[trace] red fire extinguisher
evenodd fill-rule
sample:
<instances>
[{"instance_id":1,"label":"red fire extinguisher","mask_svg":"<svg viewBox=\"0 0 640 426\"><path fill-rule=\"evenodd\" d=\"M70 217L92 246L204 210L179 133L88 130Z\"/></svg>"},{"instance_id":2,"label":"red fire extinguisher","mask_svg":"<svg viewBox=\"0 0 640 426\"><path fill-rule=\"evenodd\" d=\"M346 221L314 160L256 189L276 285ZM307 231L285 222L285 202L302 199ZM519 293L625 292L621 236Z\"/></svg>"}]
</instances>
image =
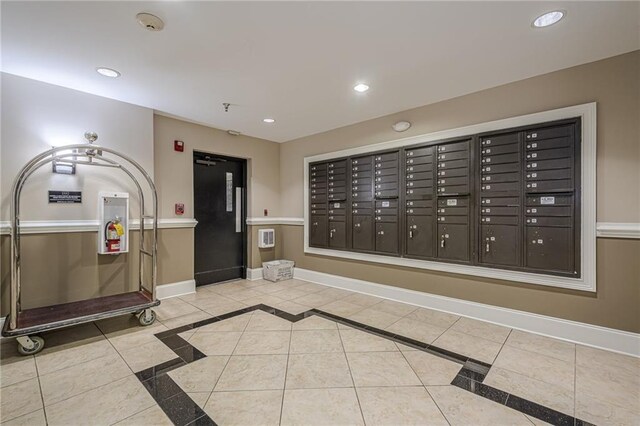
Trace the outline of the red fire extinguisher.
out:
<instances>
[{"instance_id":1,"label":"red fire extinguisher","mask_svg":"<svg viewBox=\"0 0 640 426\"><path fill-rule=\"evenodd\" d=\"M106 251L110 253L120 252L121 248L121 237L124 233L124 229L118 217L113 220L106 223L105 230L105 237Z\"/></svg>"}]
</instances>

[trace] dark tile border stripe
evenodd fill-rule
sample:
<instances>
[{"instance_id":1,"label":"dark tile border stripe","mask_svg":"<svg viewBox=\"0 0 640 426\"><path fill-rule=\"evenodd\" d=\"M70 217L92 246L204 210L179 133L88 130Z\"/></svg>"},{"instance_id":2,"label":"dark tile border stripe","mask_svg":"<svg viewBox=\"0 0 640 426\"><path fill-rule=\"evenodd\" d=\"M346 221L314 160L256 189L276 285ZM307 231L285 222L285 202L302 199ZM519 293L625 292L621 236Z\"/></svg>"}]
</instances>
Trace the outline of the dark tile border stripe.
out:
<instances>
[{"instance_id":1,"label":"dark tile border stripe","mask_svg":"<svg viewBox=\"0 0 640 426\"><path fill-rule=\"evenodd\" d=\"M312 309L295 315L263 304L256 305L158 333L154 335L177 354L176 358L141 371L135 374L174 424L178 426L208 426L217 424L166 374L170 371L206 357L205 355L177 334L254 311L260 310L294 323L314 315L346 325L413 348L447 360L461 364L461 368L451 384L477 395L554 425L594 426L589 423L528 400L482 383L491 368L490 364L426 343L364 324L333 314L316 309Z\"/></svg>"}]
</instances>

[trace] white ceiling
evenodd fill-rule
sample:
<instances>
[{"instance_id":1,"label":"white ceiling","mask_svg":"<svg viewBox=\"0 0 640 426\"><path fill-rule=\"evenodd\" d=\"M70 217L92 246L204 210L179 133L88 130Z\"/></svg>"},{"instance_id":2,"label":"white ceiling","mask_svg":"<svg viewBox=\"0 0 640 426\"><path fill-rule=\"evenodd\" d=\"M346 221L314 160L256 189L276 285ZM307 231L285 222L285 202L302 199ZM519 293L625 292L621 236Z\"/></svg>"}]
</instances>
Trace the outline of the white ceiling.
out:
<instances>
[{"instance_id":1,"label":"white ceiling","mask_svg":"<svg viewBox=\"0 0 640 426\"><path fill-rule=\"evenodd\" d=\"M639 49L639 2L267 2L1 2L2 71L136 104L222 129L235 129L252 136L282 142L548 72ZM565 20L547 29L531 29L531 22L538 14L558 8L568 10ZM144 10L165 19L165 31L155 33L144 30L135 22L135 15ZM94 72L97 66L113 67L123 73L119 79L108 79ZM371 91L360 95L351 89L359 81L371 85ZM261 122L267 116L278 120L272 126ZM222 102L233 104L228 114L223 111Z\"/></svg>"}]
</instances>

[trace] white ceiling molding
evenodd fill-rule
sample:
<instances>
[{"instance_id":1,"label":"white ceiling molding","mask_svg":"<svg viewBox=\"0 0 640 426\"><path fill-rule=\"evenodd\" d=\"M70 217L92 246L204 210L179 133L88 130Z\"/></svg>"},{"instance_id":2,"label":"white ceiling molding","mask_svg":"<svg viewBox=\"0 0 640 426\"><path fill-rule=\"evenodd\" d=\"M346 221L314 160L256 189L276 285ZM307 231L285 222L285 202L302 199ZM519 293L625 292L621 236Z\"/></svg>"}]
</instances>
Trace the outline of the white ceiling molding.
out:
<instances>
[{"instance_id":1,"label":"white ceiling molding","mask_svg":"<svg viewBox=\"0 0 640 426\"><path fill-rule=\"evenodd\" d=\"M596 291L596 125L596 102L519 116L406 138L307 157L304 158L304 216L305 220L304 247L305 253L364 261L475 276L593 292ZM582 126L581 165L581 249L581 278L572 278L497 269L478 266L463 265L371 254L310 247L308 227L309 220L309 195L308 191L309 173L309 163L362 154L379 150L393 149L423 143L493 131L571 118L580 117Z\"/></svg>"},{"instance_id":2,"label":"white ceiling molding","mask_svg":"<svg viewBox=\"0 0 640 426\"><path fill-rule=\"evenodd\" d=\"M531 20L548 10L545 2L147 2L144 7L167 22L162 32L147 32L134 20L142 5L137 2L74 2L72 9L59 2L2 2L2 71L150 108L163 113L221 129L234 129L244 134L278 142L287 141L574 66L640 49L637 33L638 2L562 2L569 18L545 29L531 29ZM113 67L123 74L117 79L104 78L94 71L98 66ZM372 87L365 93L356 93L352 87L360 81ZM268 126L261 120L272 116L277 122ZM223 104L227 101L234 106L225 114Z\"/></svg>"}]
</instances>

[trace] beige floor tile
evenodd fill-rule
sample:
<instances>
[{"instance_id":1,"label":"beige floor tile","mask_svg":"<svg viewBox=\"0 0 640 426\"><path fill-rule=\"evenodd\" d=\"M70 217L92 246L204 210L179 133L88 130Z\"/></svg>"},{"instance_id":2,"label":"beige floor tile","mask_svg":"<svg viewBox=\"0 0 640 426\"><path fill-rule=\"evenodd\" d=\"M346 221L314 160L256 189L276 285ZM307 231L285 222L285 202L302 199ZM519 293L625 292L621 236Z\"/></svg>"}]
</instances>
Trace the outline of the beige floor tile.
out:
<instances>
[{"instance_id":1,"label":"beige floor tile","mask_svg":"<svg viewBox=\"0 0 640 426\"><path fill-rule=\"evenodd\" d=\"M381 303L384 299L378 297L360 293L354 293L342 299L347 302L352 303L366 307L370 307L377 304Z\"/></svg>"},{"instance_id":2,"label":"beige floor tile","mask_svg":"<svg viewBox=\"0 0 640 426\"><path fill-rule=\"evenodd\" d=\"M204 409L205 406L212 392L187 392L187 394L200 408Z\"/></svg>"},{"instance_id":3,"label":"beige floor tile","mask_svg":"<svg viewBox=\"0 0 640 426\"><path fill-rule=\"evenodd\" d=\"M295 289L296 285L291 285L287 282L274 282L264 281L263 283L253 288L266 294L272 294L279 293Z\"/></svg>"},{"instance_id":4,"label":"beige floor tile","mask_svg":"<svg viewBox=\"0 0 640 426\"><path fill-rule=\"evenodd\" d=\"M328 288L327 286L309 282L304 282L301 284L296 286L296 289L299 290L304 291L308 293L314 293L319 292Z\"/></svg>"},{"instance_id":5,"label":"beige floor tile","mask_svg":"<svg viewBox=\"0 0 640 426\"><path fill-rule=\"evenodd\" d=\"M402 352L414 371L418 376L424 385L449 385L455 377L462 367L462 365L422 351L414 350L412 351Z\"/></svg>"},{"instance_id":6,"label":"beige floor tile","mask_svg":"<svg viewBox=\"0 0 640 426\"><path fill-rule=\"evenodd\" d=\"M493 341L480 338L450 329L432 343L435 346L477 359L477 360L492 364L500 351L502 345Z\"/></svg>"},{"instance_id":7,"label":"beige floor tile","mask_svg":"<svg viewBox=\"0 0 640 426\"><path fill-rule=\"evenodd\" d=\"M509 393L551 408L568 415L573 416L574 410L574 395L573 391L554 385L549 384L517 373L494 366L489 372L483 383Z\"/></svg>"},{"instance_id":8,"label":"beige floor tile","mask_svg":"<svg viewBox=\"0 0 640 426\"><path fill-rule=\"evenodd\" d=\"M596 425L632 425L636 426L640 424L640 414L635 411L605 402L599 399L583 393L576 393L576 417L580 419Z\"/></svg>"},{"instance_id":9,"label":"beige floor tile","mask_svg":"<svg viewBox=\"0 0 640 426\"><path fill-rule=\"evenodd\" d=\"M275 426L279 424L283 395L283 391L279 390L267 390L265 391L216 392L212 394L204 409L207 414L219 425L239 426L253 425L258 426Z\"/></svg>"},{"instance_id":10,"label":"beige floor tile","mask_svg":"<svg viewBox=\"0 0 640 426\"><path fill-rule=\"evenodd\" d=\"M309 388L352 387L353 383L344 353L322 353L320 354L308 354L290 355L287 370L286 389L292 389Z\"/></svg>"},{"instance_id":11,"label":"beige floor tile","mask_svg":"<svg viewBox=\"0 0 640 426\"><path fill-rule=\"evenodd\" d=\"M33 356L22 356L17 351L17 342L13 339L4 339L0 346L0 386L3 387L33 378L37 376L36 364Z\"/></svg>"},{"instance_id":12,"label":"beige floor tile","mask_svg":"<svg viewBox=\"0 0 640 426\"><path fill-rule=\"evenodd\" d=\"M171 371L167 374L186 392L212 392L229 359L229 356L208 356Z\"/></svg>"},{"instance_id":13,"label":"beige floor tile","mask_svg":"<svg viewBox=\"0 0 640 426\"><path fill-rule=\"evenodd\" d=\"M505 343L505 345L531 352L535 352L571 363L575 362L576 345L575 344L547 337L525 332L518 330L513 330Z\"/></svg>"},{"instance_id":14,"label":"beige floor tile","mask_svg":"<svg viewBox=\"0 0 640 426\"><path fill-rule=\"evenodd\" d=\"M274 296L270 294L260 293L260 295L258 296L246 299L241 302L247 306L253 306L257 305L262 304L269 306L273 306L274 304L283 302L285 300L278 297Z\"/></svg>"},{"instance_id":15,"label":"beige floor tile","mask_svg":"<svg viewBox=\"0 0 640 426\"><path fill-rule=\"evenodd\" d=\"M343 426L364 424L354 388L344 388L342 389L320 389L286 390L284 396L281 425L338 425Z\"/></svg>"},{"instance_id":16,"label":"beige floor tile","mask_svg":"<svg viewBox=\"0 0 640 426\"><path fill-rule=\"evenodd\" d=\"M284 384L287 360L287 355L249 355L245 356L232 356L227 365L214 390L218 391L249 390L257 390L280 389L284 389Z\"/></svg>"},{"instance_id":17,"label":"beige floor tile","mask_svg":"<svg viewBox=\"0 0 640 426\"><path fill-rule=\"evenodd\" d=\"M319 307L320 310L336 315L344 317L348 317L356 313L365 309L363 306L358 305L340 300L337 300Z\"/></svg>"},{"instance_id":18,"label":"beige floor tile","mask_svg":"<svg viewBox=\"0 0 640 426\"><path fill-rule=\"evenodd\" d=\"M396 345L401 352L418 351L418 349L412 347L396 342Z\"/></svg>"},{"instance_id":19,"label":"beige floor tile","mask_svg":"<svg viewBox=\"0 0 640 426\"><path fill-rule=\"evenodd\" d=\"M154 342L148 343L139 347L136 347L120 351L120 354L125 361L134 372L137 372L178 357L175 353L159 340Z\"/></svg>"},{"instance_id":20,"label":"beige floor tile","mask_svg":"<svg viewBox=\"0 0 640 426\"><path fill-rule=\"evenodd\" d=\"M347 358L356 388L357 387L398 386L406 386L421 385L421 382L409 365L403 355L399 352L370 352L366 353L347 353Z\"/></svg>"},{"instance_id":21,"label":"beige floor tile","mask_svg":"<svg viewBox=\"0 0 640 426\"><path fill-rule=\"evenodd\" d=\"M295 288L289 288L291 289L287 289L280 291L275 292L273 293L269 293L274 296L284 300L290 300L302 297L308 294L308 292L303 292L305 291L298 290Z\"/></svg>"},{"instance_id":22,"label":"beige floor tile","mask_svg":"<svg viewBox=\"0 0 640 426\"><path fill-rule=\"evenodd\" d=\"M289 346L291 335L291 331L245 331L238 343L234 352L235 355L271 354L287 354L289 350Z\"/></svg>"},{"instance_id":23,"label":"beige floor tile","mask_svg":"<svg viewBox=\"0 0 640 426\"><path fill-rule=\"evenodd\" d=\"M394 323L398 321L401 317L378 310L374 307L365 309L358 312L353 315L349 316L349 319L380 329L384 329Z\"/></svg>"},{"instance_id":24,"label":"beige floor tile","mask_svg":"<svg viewBox=\"0 0 640 426\"><path fill-rule=\"evenodd\" d=\"M305 353L341 352L343 352L343 348L338 329L334 330L311 330L293 331L291 337L291 342L290 353L294 354Z\"/></svg>"},{"instance_id":25,"label":"beige floor tile","mask_svg":"<svg viewBox=\"0 0 640 426\"><path fill-rule=\"evenodd\" d=\"M46 421L44 412L43 408L38 410L13 419L5 422L0 423L4 426L46 426Z\"/></svg>"},{"instance_id":26,"label":"beige floor tile","mask_svg":"<svg viewBox=\"0 0 640 426\"><path fill-rule=\"evenodd\" d=\"M388 331L426 343L431 343L443 333L445 332L446 328L441 327L406 317L399 320L385 329Z\"/></svg>"},{"instance_id":27,"label":"beige floor tile","mask_svg":"<svg viewBox=\"0 0 640 426\"><path fill-rule=\"evenodd\" d=\"M450 328L453 330L499 343L504 343L509 335L511 330L510 328L490 323L469 318L462 317Z\"/></svg>"},{"instance_id":28,"label":"beige floor tile","mask_svg":"<svg viewBox=\"0 0 640 426\"><path fill-rule=\"evenodd\" d=\"M362 331L354 329L341 329L340 334L345 352L392 352L398 350L393 341Z\"/></svg>"},{"instance_id":29,"label":"beige floor tile","mask_svg":"<svg viewBox=\"0 0 640 426\"><path fill-rule=\"evenodd\" d=\"M573 393L574 389L575 370L573 363L569 363L539 354L520 350L509 346L504 346L499 355L495 361L494 366L518 373L531 378L559 387Z\"/></svg>"},{"instance_id":30,"label":"beige floor tile","mask_svg":"<svg viewBox=\"0 0 640 426\"><path fill-rule=\"evenodd\" d=\"M253 315L253 312L250 312L234 317L226 319L203 326L198 328L198 332L222 331L233 332L243 332L246 328L249 321Z\"/></svg>"},{"instance_id":31,"label":"beige floor tile","mask_svg":"<svg viewBox=\"0 0 640 426\"><path fill-rule=\"evenodd\" d=\"M607 371L612 375L626 375L624 374L640 376L640 358L630 356L599 349L578 345L576 347L576 365Z\"/></svg>"},{"instance_id":32,"label":"beige floor tile","mask_svg":"<svg viewBox=\"0 0 640 426\"><path fill-rule=\"evenodd\" d=\"M534 417L525 414L525 416L530 422L536 426L550 426L552 425L548 423Z\"/></svg>"},{"instance_id":33,"label":"beige floor tile","mask_svg":"<svg viewBox=\"0 0 640 426\"><path fill-rule=\"evenodd\" d=\"M46 406L56 403L68 398L112 382L125 377L132 375L131 370L118 353L111 352L106 355L93 360L40 376L40 383L44 402Z\"/></svg>"},{"instance_id":34,"label":"beige floor tile","mask_svg":"<svg viewBox=\"0 0 640 426\"><path fill-rule=\"evenodd\" d=\"M459 316L443 312L425 308L419 308L406 315L407 318L427 323L443 328L448 328L450 327L461 318Z\"/></svg>"},{"instance_id":35,"label":"beige floor tile","mask_svg":"<svg viewBox=\"0 0 640 426\"><path fill-rule=\"evenodd\" d=\"M314 308L317 308L321 306L335 301L335 298L331 297L327 295L323 295L316 293L308 293L307 295L293 299L291 300L296 303Z\"/></svg>"},{"instance_id":36,"label":"beige floor tile","mask_svg":"<svg viewBox=\"0 0 640 426\"><path fill-rule=\"evenodd\" d=\"M258 298L266 295L258 290L252 289L243 289L241 290L232 292L227 294L226 297L241 302L249 299Z\"/></svg>"},{"instance_id":37,"label":"beige floor tile","mask_svg":"<svg viewBox=\"0 0 640 426\"><path fill-rule=\"evenodd\" d=\"M590 368L579 364L576 368L576 397L581 397L585 400L585 396L600 400L601 402L629 410L638 414L639 424L640 422L640 371L635 374L622 374L623 370L617 371L612 368L608 369Z\"/></svg>"},{"instance_id":38,"label":"beige floor tile","mask_svg":"<svg viewBox=\"0 0 640 426\"><path fill-rule=\"evenodd\" d=\"M35 358L38 371L40 375L46 374L86 362L106 355L110 353L117 353L107 339L102 338L100 339L87 339L79 341L77 345L63 345L46 348L46 345L41 353L37 354Z\"/></svg>"},{"instance_id":39,"label":"beige floor tile","mask_svg":"<svg viewBox=\"0 0 640 426\"><path fill-rule=\"evenodd\" d=\"M231 299L213 292L201 292L192 300L185 299L181 297L181 299L202 310L212 309L219 306L223 306L229 304L239 304L236 300Z\"/></svg>"},{"instance_id":40,"label":"beige floor tile","mask_svg":"<svg viewBox=\"0 0 640 426\"><path fill-rule=\"evenodd\" d=\"M355 294L357 294L348 290L347 290L342 289L329 287L321 291L317 294L326 295L332 297L336 300L338 299L342 299Z\"/></svg>"},{"instance_id":41,"label":"beige floor tile","mask_svg":"<svg viewBox=\"0 0 640 426\"><path fill-rule=\"evenodd\" d=\"M178 298L170 298L162 301L160 305L154 308L158 320L164 322L172 318L178 317L197 312L200 310L191 304L184 301Z\"/></svg>"},{"instance_id":42,"label":"beige floor tile","mask_svg":"<svg viewBox=\"0 0 640 426\"><path fill-rule=\"evenodd\" d=\"M166 329L171 329L194 323L202 320L207 319L212 317L212 315L203 311L199 310L196 312L162 321L163 325L168 328Z\"/></svg>"},{"instance_id":43,"label":"beige floor tile","mask_svg":"<svg viewBox=\"0 0 640 426\"><path fill-rule=\"evenodd\" d=\"M209 291L207 291L209 286L199 286L194 293L190 293L185 295L178 296L178 298L184 301L196 305L192 302L203 301L209 299L221 299L222 297L216 293Z\"/></svg>"},{"instance_id":44,"label":"beige floor tile","mask_svg":"<svg viewBox=\"0 0 640 426\"><path fill-rule=\"evenodd\" d=\"M531 426L531 422L522 413L454 386L429 386L427 390L445 417L452 426L460 425L465 426L472 425L477 426L484 425L488 426L503 425L522 425Z\"/></svg>"},{"instance_id":45,"label":"beige floor tile","mask_svg":"<svg viewBox=\"0 0 640 426\"><path fill-rule=\"evenodd\" d=\"M418 307L400 302L389 300L384 300L377 305L376 304L376 309L385 312L403 317L408 315L418 309Z\"/></svg>"},{"instance_id":46,"label":"beige floor tile","mask_svg":"<svg viewBox=\"0 0 640 426\"><path fill-rule=\"evenodd\" d=\"M247 290L247 287L243 285L243 283L239 281L231 282L219 284L212 285L207 287L206 291L209 291L228 297L235 293L240 292Z\"/></svg>"},{"instance_id":47,"label":"beige floor tile","mask_svg":"<svg viewBox=\"0 0 640 426\"><path fill-rule=\"evenodd\" d=\"M158 321L151 325L147 326L141 326L137 317L125 315L108 320L110 322L96 323L103 332L113 346L118 350L123 350L143 345L156 340L155 334L159 333L168 329L163 324Z\"/></svg>"},{"instance_id":48,"label":"beige floor tile","mask_svg":"<svg viewBox=\"0 0 640 426\"><path fill-rule=\"evenodd\" d=\"M235 349L238 342L243 332L220 332L196 331L188 340L190 344L194 346L203 353L208 356L217 355L231 355Z\"/></svg>"},{"instance_id":49,"label":"beige floor tile","mask_svg":"<svg viewBox=\"0 0 640 426\"><path fill-rule=\"evenodd\" d=\"M141 426L145 425L160 426L172 426L173 424L161 408L157 405L146 409L115 424L118 426Z\"/></svg>"},{"instance_id":50,"label":"beige floor tile","mask_svg":"<svg viewBox=\"0 0 640 426\"><path fill-rule=\"evenodd\" d=\"M250 320L246 328L246 331L268 331L287 330L291 330L291 322L263 311L255 311Z\"/></svg>"},{"instance_id":51,"label":"beige floor tile","mask_svg":"<svg viewBox=\"0 0 640 426\"><path fill-rule=\"evenodd\" d=\"M448 426L447 421L429 395L424 387L389 387L377 388L358 388L357 392L364 419L368 426L377 425L402 426L417 425L439 425Z\"/></svg>"},{"instance_id":52,"label":"beige floor tile","mask_svg":"<svg viewBox=\"0 0 640 426\"><path fill-rule=\"evenodd\" d=\"M197 329L192 329L190 330L179 333L178 332L178 336L182 338L187 341L189 341L192 336L196 333Z\"/></svg>"},{"instance_id":53,"label":"beige floor tile","mask_svg":"<svg viewBox=\"0 0 640 426\"><path fill-rule=\"evenodd\" d=\"M337 330L337 323L318 316L314 315L303 319L293 324L293 330L323 330L321 329Z\"/></svg>"},{"instance_id":54,"label":"beige floor tile","mask_svg":"<svg viewBox=\"0 0 640 426\"><path fill-rule=\"evenodd\" d=\"M130 376L81 394L52 405L47 408L46 412L49 425L62 425L66 426L77 424L79 419L83 422L90 418L92 424L98 425L115 423L141 411L154 406L155 402L140 382L136 376Z\"/></svg>"},{"instance_id":55,"label":"beige floor tile","mask_svg":"<svg viewBox=\"0 0 640 426\"><path fill-rule=\"evenodd\" d=\"M213 316L217 316L236 311L245 308L246 306L244 303L233 301L227 303L221 304L217 304L213 306L209 306L202 308L205 312Z\"/></svg>"},{"instance_id":56,"label":"beige floor tile","mask_svg":"<svg viewBox=\"0 0 640 426\"><path fill-rule=\"evenodd\" d=\"M42 408L42 399L39 384L37 377L31 379L0 388L0 421L2 423L33 412Z\"/></svg>"}]
</instances>

